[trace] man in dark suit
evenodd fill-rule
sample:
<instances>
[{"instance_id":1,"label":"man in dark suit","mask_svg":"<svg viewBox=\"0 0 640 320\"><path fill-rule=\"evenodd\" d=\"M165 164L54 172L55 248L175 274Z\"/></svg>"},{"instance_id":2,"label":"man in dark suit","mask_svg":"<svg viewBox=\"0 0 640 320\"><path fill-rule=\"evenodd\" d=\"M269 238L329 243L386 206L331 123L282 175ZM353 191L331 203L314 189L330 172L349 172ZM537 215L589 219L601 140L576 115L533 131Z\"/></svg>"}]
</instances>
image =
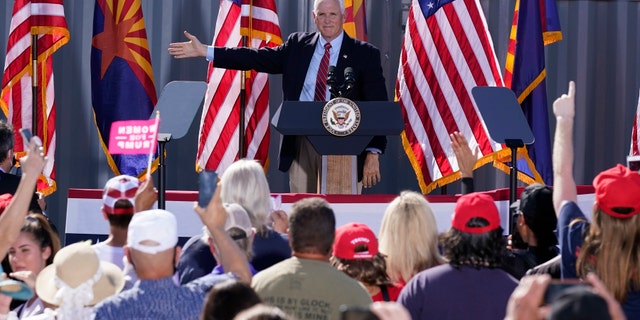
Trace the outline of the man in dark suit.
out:
<instances>
[{"instance_id":1,"label":"man in dark suit","mask_svg":"<svg viewBox=\"0 0 640 320\"><path fill-rule=\"evenodd\" d=\"M21 179L19 176L9 173L10 169L13 167L14 161L14 153L13 151L15 143L13 126L4 121L0 120L0 195L7 193L14 195ZM43 211L38 203L38 195L34 192L29 208L30 211L41 212Z\"/></svg>"},{"instance_id":2,"label":"man in dark suit","mask_svg":"<svg viewBox=\"0 0 640 320\"><path fill-rule=\"evenodd\" d=\"M316 79L324 52L326 43L330 43L330 51L329 65L335 66L335 75L336 83L344 83L344 68L351 67L357 77L352 90L345 97L355 101L388 101L384 78L380 62L380 53L377 48L369 44L349 37L342 28L345 18L343 0L314 0L313 18L318 30L314 33L292 33L284 44L274 48L264 48L260 49L212 47L204 45L194 36L185 31L185 35L191 41L170 44L169 53L176 58L204 56L210 61L215 61L215 67L242 70L252 70L274 74L283 74L283 100L308 101L318 100L314 95L316 88ZM291 192L317 192L317 175L320 159L305 138L284 135L280 148L279 169L283 171L289 171ZM362 181L364 187L372 187L380 181L380 176L378 156L386 149L386 136L375 136L358 157L358 181ZM325 97L319 100L330 100L331 96L327 87Z\"/></svg>"}]
</instances>

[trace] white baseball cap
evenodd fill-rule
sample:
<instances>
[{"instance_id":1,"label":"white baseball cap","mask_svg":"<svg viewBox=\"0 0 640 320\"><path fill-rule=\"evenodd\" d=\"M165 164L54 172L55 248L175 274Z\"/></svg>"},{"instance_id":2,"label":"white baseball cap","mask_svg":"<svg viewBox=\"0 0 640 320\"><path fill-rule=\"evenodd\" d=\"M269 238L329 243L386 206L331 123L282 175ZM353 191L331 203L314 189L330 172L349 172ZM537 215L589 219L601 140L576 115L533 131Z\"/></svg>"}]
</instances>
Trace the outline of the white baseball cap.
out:
<instances>
[{"instance_id":1,"label":"white baseball cap","mask_svg":"<svg viewBox=\"0 0 640 320\"><path fill-rule=\"evenodd\" d=\"M235 203L225 203L224 207L228 214L224 229L228 232L232 229L236 228L244 232L244 236L242 237L239 236L238 239L248 238L253 234L251 221L248 214L244 208L240 205ZM231 237L235 240L237 240L236 237Z\"/></svg>"},{"instance_id":2,"label":"white baseball cap","mask_svg":"<svg viewBox=\"0 0 640 320\"><path fill-rule=\"evenodd\" d=\"M128 231L127 244L130 248L150 254L155 254L175 247L178 241L177 228L177 224L175 216L171 213L165 210L159 209L153 209L135 213L128 227Z\"/></svg>"}]
</instances>

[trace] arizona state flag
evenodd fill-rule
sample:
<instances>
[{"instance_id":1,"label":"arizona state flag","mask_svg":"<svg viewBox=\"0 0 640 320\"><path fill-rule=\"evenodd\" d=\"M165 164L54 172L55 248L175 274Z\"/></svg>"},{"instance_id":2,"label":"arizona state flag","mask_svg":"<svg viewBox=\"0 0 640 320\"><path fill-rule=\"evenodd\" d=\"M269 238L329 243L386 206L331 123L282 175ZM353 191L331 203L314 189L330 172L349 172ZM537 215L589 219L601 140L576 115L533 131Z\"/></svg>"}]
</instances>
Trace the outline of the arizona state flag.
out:
<instances>
[{"instance_id":1,"label":"arizona state flag","mask_svg":"<svg viewBox=\"0 0 640 320\"><path fill-rule=\"evenodd\" d=\"M535 137L535 142L525 148L520 148L518 152L520 156L517 162L518 172L518 178L527 183L538 182L553 185L553 174L551 158L551 144L548 117L547 97L546 88L545 46L562 39L562 35L556 5L556 0L517 0L515 8L506 63L505 80L505 85L514 91ZM504 163L497 161L493 165L506 172L509 170Z\"/></svg>"},{"instance_id":2,"label":"arizona state flag","mask_svg":"<svg viewBox=\"0 0 640 320\"><path fill-rule=\"evenodd\" d=\"M363 41L367 41L368 35L366 25L366 11L365 0L344 0L345 10L345 21L343 25L345 31L348 35L352 37Z\"/></svg>"},{"instance_id":3,"label":"arizona state flag","mask_svg":"<svg viewBox=\"0 0 640 320\"><path fill-rule=\"evenodd\" d=\"M147 166L148 157L144 155L111 155L108 151L108 141L112 122L124 120L147 120L157 102L157 97L141 4L139 0L97 0L95 5L91 57L92 100L95 120L104 150L111 168L116 175L124 174L142 177Z\"/></svg>"}]
</instances>

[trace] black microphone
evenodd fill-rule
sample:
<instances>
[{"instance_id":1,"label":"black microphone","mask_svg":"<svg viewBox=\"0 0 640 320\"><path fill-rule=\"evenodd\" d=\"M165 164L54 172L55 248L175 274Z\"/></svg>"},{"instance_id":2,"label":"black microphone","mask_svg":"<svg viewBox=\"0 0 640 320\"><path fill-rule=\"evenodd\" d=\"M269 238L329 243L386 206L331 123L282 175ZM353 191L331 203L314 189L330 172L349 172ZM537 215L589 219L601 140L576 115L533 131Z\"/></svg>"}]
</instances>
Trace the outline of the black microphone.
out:
<instances>
[{"instance_id":1,"label":"black microphone","mask_svg":"<svg viewBox=\"0 0 640 320\"><path fill-rule=\"evenodd\" d=\"M344 95L346 95L353 89L355 85L356 79L355 71L350 67L346 67L344 71L344 79L345 91Z\"/></svg>"},{"instance_id":2,"label":"black microphone","mask_svg":"<svg viewBox=\"0 0 640 320\"><path fill-rule=\"evenodd\" d=\"M329 91L332 96L336 97L339 95L338 92L338 86L336 85L335 70L335 66L330 66L328 67L327 80L327 84L329 88Z\"/></svg>"}]
</instances>

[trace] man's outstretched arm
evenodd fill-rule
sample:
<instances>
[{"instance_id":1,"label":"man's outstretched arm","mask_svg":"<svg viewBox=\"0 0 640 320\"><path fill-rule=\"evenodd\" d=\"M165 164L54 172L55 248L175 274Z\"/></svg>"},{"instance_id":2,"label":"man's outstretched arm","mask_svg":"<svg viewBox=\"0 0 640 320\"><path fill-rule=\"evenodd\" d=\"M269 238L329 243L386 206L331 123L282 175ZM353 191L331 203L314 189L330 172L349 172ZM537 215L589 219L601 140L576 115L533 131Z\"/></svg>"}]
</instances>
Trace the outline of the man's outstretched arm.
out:
<instances>
[{"instance_id":1,"label":"man's outstretched arm","mask_svg":"<svg viewBox=\"0 0 640 320\"><path fill-rule=\"evenodd\" d=\"M205 57L207 52L207 45L201 43L196 36L193 35L186 31L184 31L184 35L189 39L189 41L183 42L170 43L168 50L169 54L178 59L196 57Z\"/></svg>"}]
</instances>

